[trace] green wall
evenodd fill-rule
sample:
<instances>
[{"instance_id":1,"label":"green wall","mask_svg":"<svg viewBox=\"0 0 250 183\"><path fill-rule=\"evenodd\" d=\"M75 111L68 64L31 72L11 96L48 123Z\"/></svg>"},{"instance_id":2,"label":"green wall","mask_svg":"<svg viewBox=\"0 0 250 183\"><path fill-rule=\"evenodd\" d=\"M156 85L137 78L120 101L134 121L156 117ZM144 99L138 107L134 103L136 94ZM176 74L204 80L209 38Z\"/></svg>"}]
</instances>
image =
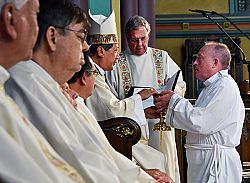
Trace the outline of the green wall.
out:
<instances>
[{"instance_id":1,"label":"green wall","mask_svg":"<svg viewBox=\"0 0 250 183\"><path fill-rule=\"evenodd\" d=\"M101 14L107 16L109 16L111 11L111 0L88 0L88 5L90 10L91 8L91 13L94 14Z\"/></svg>"}]
</instances>

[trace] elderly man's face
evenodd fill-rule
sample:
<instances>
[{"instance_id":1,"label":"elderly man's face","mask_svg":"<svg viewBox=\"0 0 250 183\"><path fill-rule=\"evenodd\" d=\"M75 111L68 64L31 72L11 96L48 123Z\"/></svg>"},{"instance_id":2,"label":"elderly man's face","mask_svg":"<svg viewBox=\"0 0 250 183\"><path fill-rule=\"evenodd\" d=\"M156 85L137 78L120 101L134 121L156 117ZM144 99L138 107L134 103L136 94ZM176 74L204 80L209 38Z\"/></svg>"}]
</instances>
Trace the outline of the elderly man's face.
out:
<instances>
[{"instance_id":1,"label":"elderly man's face","mask_svg":"<svg viewBox=\"0 0 250 183\"><path fill-rule=\"evenodd\" d=\"M105 71L109 71L113 70L113 66L115 65L117 60L119 57L118 47L117 44L113 44L113 45L109 50L105 51L105 62L104 62L102 67Z\"/></svg>"},{"instance_id":2,"label":"elderly man's face","mask_svg":"<svg viewBox=\"0 0 250 183\"><path fill-rule=\"evenodd\" d=\"M60 29L57 29L57 34L58 38L56 44L56 51L54 54L55 63L57 64L56 67L58 74L60 73L60 81L57 82L59 83L63 83L70 79L75 73L76 72L80 71L81 67L84 63L84 58L82 53L88 50L88 45L84 39L83 37L83 33L79 33L81 32L85 29L84 25L81 23L71 23L66 31L67 32L65 35L61 34L59 34Z\"/></svg>"},{"instance_id":3,"label":"elderly man's face","mask_svg":"<svg viewBox=\"0 0 250 183\"><path fill-rule=\"evenodd\" d=\"M35 44L37 38L38 32L37 18L37 14L39 11L39 4L38 0L28 0L20 10L16 14L10 15L12 16L16 16L16 19L17 29L19 37L17 38L20 44L19 47L19 53L22 54L22 58L19 59L22 60L26 60L31 58L33 53L32 50Z\"/></svg>"},{"instance_id":4,"label":"elderly man's face","mask_svg":"<svg viewBox=\"0 0 250 183\"><path fill-rule=\"evenodd\" d=\"M139 56L144 54L147 50L149 37L149 33L147 31L145 27L140 27L140 28L130 31L130 32L127 36L127 40L129 48L133 55L137 55Z\"/></svg>"},{"instance_id":5,"label":"elderly man's face","mask_svg":"<svg viewBox=\"0 0 250 183\"><path fill-rule=\"evenodd\" d=\"M214 59L214 55L213 51L212 46L206 45L201 48L198 54L198 56L196 60L194 61L193 66L194 64L194 69L195 77L200 80L203 81L204 81L211 77L214 73L213 74Z\"/></svg>"}]
</instances>

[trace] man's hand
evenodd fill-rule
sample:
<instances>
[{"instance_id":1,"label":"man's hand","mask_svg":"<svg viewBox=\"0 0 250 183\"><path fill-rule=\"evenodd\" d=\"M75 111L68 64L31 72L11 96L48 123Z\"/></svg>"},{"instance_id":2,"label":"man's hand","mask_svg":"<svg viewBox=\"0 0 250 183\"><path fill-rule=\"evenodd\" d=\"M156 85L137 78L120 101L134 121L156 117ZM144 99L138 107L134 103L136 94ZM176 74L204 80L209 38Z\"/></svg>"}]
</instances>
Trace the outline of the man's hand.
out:
<instances>
[{"instance_id":1,"label":"man's hand","mask_svg":"<svg viewBox=\"0 0 250 183\"><path fill-rule=\"evenodd\" d=\"M141 96L142 100L146 100L147 99L154 94L158 92L153 88L148 88L150 89L144 89L137 93Z\"/></svg>"},{"instance_id":2,"label":"man's hand","mask_svg":"<svg viewBox=\"0 0 250 183\"><path fill-rule=\"evenodd\" d=\"M164 173L157 169L147 169L149 170L145 170L148 174L154 178L157 182L162 183L174 183L174 181L165 173Z\"/></svg>"},{"instance_id":3,"label":"man's hand","mask_svg":"<svg viewBox=\"0 0 250 183\"><path fill-rule=\"evenodd\" d=\"M164 91L163 91L159 94L154 96L154 103L157 109L158 109L157 112L167 111L165 110L168 108L169 102L171 98L174 93L174 92L170 90L166 90Z\"/></svg>"},{"instance_id":4,"label":"man's hand","mask_svg":"<svg viewBox=\"0 0 250 183\"><path fill-rule=\"evenodd\" d=\"M144 110L145 115L147 119L156 119L160 117L160 115L158 111L157 112L158 109L154 106L150 107L149 107L145 109Z\"/></svg>"}]
</instances>

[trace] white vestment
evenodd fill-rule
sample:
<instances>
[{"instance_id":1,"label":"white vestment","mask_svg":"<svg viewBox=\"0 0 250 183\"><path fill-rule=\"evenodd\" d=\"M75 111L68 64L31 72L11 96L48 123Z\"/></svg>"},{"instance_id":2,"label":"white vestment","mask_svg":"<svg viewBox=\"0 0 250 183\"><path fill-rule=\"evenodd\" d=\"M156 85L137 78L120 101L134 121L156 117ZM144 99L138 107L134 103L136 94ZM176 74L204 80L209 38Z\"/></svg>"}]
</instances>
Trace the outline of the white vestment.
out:
<instances>
[{"instance_id":1,"label":"white vestment","mask_svg":"<svg viewBox=\"0 0 250 183\"><path fill-rule=\"evenodd\" d=\"M167 120L173 127L186 130L187 132L186 141L188 168L188 183L216 183L241 183L242 175L242 167L239 155L235 148L240 142L245 113L244 105L237 85L233 78L228 74L228 70L222 70L214 75L204 82L205 86L198 98L194 106L192 106L188 100L179 97L178 95L174 94L170 100L167 115Z\"/></svg>"},{"instance_id":2,"label":"white vestment","mask_svg":"<svg viewBox=\"0 0 250 183\"><path fill-rule=\"evenodd\" d=\"M153 57L153 53L152 48L148 47L147 52L140 56L132 55L128 49L124 52L127 60L129 64L128 63L129 70L131 77L132 86L153 87L157 89L159 87L158 85L157 72L155 64ZM162 152L166 155L167 159L167 163L166 172L176 183L180 182L179 168L178 164L178 160L176 148L175 135L174 129L167 131L163 132L162 142L160 146L160 133L157 131L153 131L153 125L159 122L159 119L148 119L149 129L149 145ZM114 70L107 74L107 78L109 82L111 88L113 87L116 92L117 97L121 99L125 97L124 89L122 85L122 74L119 66L116 63L116 67ZM163 79L166 80L175 74L180 69L176 63L171 59L167 52L162 50L163 68ZM180 75L179 80L182 80L182 75Z\"/></svg>"},{"instance_id":3,"label":"white vestment","mask_svg":"<svg viewBox=\"0 0 250 183\"><path fill-rule=\"evenodd\" d=\"M62 159L55 152L40 133L36 129L22 114L18 107L10 97L5 94L3 85L9 76L8 72L4 68L0 66L0 131L0 142L1 146L0 151L1 158L0 159L0 182L21 183L45 183L56 183L61 182L63 183L84 182L79 174Z\"/></svg>"},{"instance_id":4,"label":"white vestment","mask_svg":"<svg viewBox=\"0 0 250 183\"><path fill-rule=\"evenodd\" d=\"M97 65L94 66L98 69L100 73L95 80L95 88L92 95L85 100L86 105L99 122L100 121L116 117L128 117L133 119L139 124L141 128L142 134L141 140L135 145L133 147L132 153L133 157L138 164L145 169L158 169L166 173L165 166L166 168L166 158L163 153L160 152L151 147L146 144L142 144L148 139L148 127L144 113L142 102L140 95L136 94L128 98L121 100L117 99L117 97L111 92L109 87L105 80L104 74L104 70Z\"/></svg>"},{"instance_id":5,"label":"white vestment","mask_svg":"<svg viewBox=\"0 0 250 183\"><path fill-rule=\"evenodd\" d=\"M145 172L125 157L113 149L99 127L98 133L94 126L98 125L96 120L90 121L78 112L75 109L69 102L63 94L58 84L45 70L36 63L32 61L25 62L21 62L10 69L12 79L7 83L6 87L9 93L14 99L26 115L35 125L45 137L58 153L82 175L87 182L117 182L154 182L154 180ZM89 124L93 122L93 126Z\"/></svg>"}]
</instances>

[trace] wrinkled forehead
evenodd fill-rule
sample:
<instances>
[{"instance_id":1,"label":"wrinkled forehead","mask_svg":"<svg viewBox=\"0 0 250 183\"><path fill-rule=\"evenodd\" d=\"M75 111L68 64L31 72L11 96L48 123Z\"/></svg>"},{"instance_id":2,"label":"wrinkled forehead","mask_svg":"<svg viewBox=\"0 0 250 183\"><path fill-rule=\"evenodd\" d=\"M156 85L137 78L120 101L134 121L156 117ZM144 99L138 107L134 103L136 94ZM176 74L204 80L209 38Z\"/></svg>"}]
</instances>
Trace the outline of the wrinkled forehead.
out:
<instances>
[{"instance_id":1,"label":"wrinkled forehead","mask_svg":"<svg viewBox=\"0 0 250 183\"><path fill-rule=\"evenodd\" d=\"M2 10L2 7L7 3L13 3L16 7L17 9L21 9L22 7L28 0L0 0L0 10Z\"/></svg>"}]
</instances>

